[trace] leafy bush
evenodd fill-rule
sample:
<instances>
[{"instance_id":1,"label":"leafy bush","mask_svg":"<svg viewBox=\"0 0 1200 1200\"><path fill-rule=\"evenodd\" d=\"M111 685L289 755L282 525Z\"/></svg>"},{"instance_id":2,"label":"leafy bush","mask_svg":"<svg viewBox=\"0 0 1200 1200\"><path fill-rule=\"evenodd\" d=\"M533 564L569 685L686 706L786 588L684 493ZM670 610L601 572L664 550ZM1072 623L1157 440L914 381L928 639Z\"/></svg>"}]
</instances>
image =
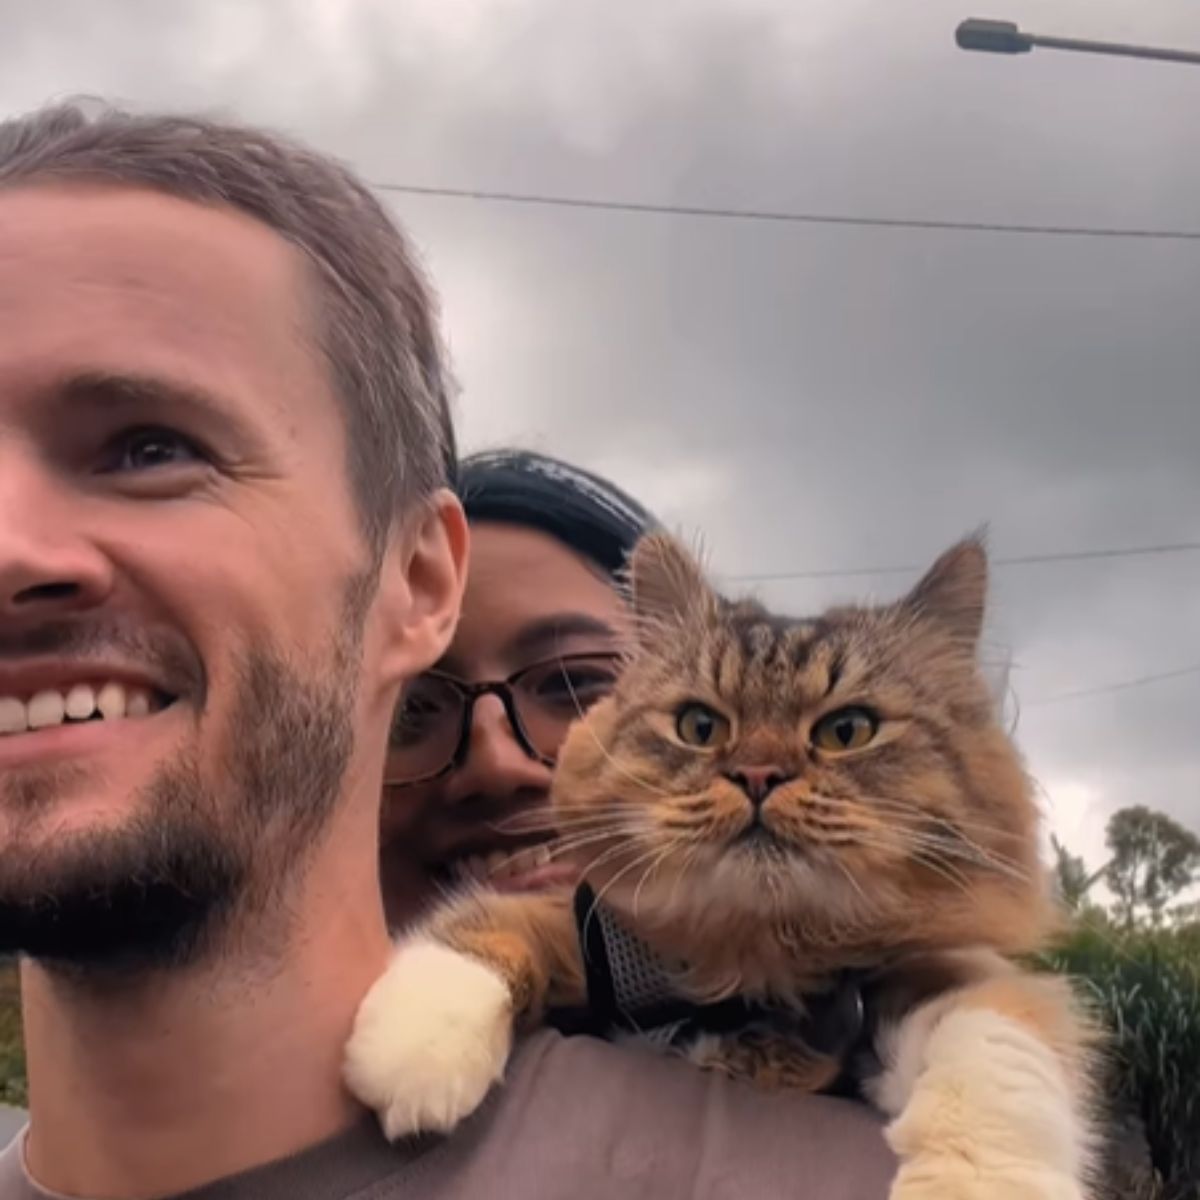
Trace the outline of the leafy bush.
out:
<instances>
[{"instance_id":1,"label":"leafy bush","mask_svg":"<svg viewBox=\"0 0 1200 1200\"><path fill-rule=\"evenodd\" d=\"M28 1100L17 966L12 960L0 960L0 1103L26 1107Z\"/></svg>"},{"instance_id":2,"label":"leafy bush","mask_svg":"<svg viewBox=\"0 0 1200 1200\"><path fill-rule=\"evenodd\" d=\"M1111 1029L1109 1093L1119 1114L1138 1118L1157 1178L1148 1194L1167 1200L1200 1200L1200 929L1192 927L1177 930L1119 929L1095 917L1079 923L1068 939L1044 960L1046 966L1076 977Z\"/></svg>"}]
</instances>

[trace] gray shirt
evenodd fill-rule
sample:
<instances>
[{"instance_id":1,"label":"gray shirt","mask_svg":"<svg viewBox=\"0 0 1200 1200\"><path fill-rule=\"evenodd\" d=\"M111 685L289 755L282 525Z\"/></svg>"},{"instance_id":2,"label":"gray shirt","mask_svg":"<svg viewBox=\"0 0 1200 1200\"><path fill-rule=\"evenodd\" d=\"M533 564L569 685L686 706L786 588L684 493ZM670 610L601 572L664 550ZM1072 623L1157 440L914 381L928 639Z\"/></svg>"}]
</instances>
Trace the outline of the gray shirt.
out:
<instances>
[{"instance_id":1,"label":"gray shirt","mask_svg":"<svg viewBox=\"0 0 1200 1200\"><path fill-rule=\"evenodd\" d=\"M187 1193L187 1200L566 1200L684 1200L883 1200L896 1167L876 1116L866 1107L835 1099L762 1092L640 1047L618 1046L546 1031L531 1037L516 1053L505 1085L448 1139L418 1140L389 1147L372 1120L304 1153ZM0 1200L57 1200L31 1183L23 1167L22 1136L0 1156Z\"/></svg>"}]
</instances>

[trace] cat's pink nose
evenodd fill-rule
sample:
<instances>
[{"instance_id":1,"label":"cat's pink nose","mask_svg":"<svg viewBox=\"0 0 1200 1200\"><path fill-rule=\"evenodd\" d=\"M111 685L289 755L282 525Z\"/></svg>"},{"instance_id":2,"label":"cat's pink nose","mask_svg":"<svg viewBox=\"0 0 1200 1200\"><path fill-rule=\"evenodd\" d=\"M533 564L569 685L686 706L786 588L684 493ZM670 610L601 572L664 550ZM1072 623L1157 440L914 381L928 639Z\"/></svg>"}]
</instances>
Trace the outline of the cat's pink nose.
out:
<instances>
[{"instance_id":1,"label":"cat's pink nose","mask_svg":"<svg viewBox=\"0 0 1200 1200\"><path fill-rule=\"evenodd\" d=\"M758 805L764 802L773 790L796 777L773 765L742 767L729 772L727 777L742 788L753 804Z\"/></svg>"}]
</instances>

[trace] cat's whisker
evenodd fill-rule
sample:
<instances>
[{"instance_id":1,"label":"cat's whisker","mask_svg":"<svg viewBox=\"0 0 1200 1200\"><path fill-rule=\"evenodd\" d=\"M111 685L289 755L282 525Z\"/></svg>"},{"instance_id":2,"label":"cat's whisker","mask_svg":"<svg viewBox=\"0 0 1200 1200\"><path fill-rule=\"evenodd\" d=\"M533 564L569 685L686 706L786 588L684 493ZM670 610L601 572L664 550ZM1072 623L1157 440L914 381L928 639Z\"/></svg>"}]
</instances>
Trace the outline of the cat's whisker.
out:
<instances>
[{"instance_id":1,"label":"cat's whisker","mask_svg":"<svg viewBox=\"0 0 1200 1200\"><path fill-rule=\"evenodd\" d=\"M558 821L556 827L561 829L580 828L599 821L642 821L646 815L646 806L637 806L626 809L613 809L595 813L566 815Z\"/></svg>"},{"instance_id":2,"label":"cat's whisker","mask_svg":"<svg viewBox=\"0 0 1200 1200\"><path fill-rule=\"evenodd\" d=\"M982 826L972 822L958 822L947 819L938 819L938 823L951 833L966 837L976 836L988 839L1001 840L1018 847L1025 847L1029 840L1028 835L987 826ZM1000 851L990 851L996 853Z\"/></svg>"},{"instance_id":3,"label":"cat's whisker","mask_svg":"<svg viewBox=\"0 0 1200 1200\"><path fill-rule=\"evenodd\" d=\"M638 917L640 896L643 888L654 872L677 848L677 842L672 842L664 849L643 874L635 888L633 896L633 916Z\"/></svg>"},{"instance_id":4,"label":"cat's whisker","mask_svg":"<svg viewBox=\"0 0 1200 1200\"><path fill-rule=\"evenodd\" d=\"M1015 841L1022 841L1025 837L1011 829L1003 829L999 826L992 826L982 821L971 820L961 821L938 815L919 805L867 795L861 802L872 810L892 816L911 817L915 820L928 822L933 821L953 829L970 828L981 834L986 834Z\"/></svg>"},{"instance_id":5,"label":"cat's whisker","mask_svg":"<svg viewBox=\"0 0 1200 1200\"><path fill-rule=\"evenodd\" d=\"M572 848L576 846L605 840L616 841L640 840L643 831L623 826L602 826L586 829L566 832L546 843L552 855L562 852L563 848Z\"/></svg>"},{"instance_id":6,"label":"cat's whisker","mask_svg":"<svg viewBox=\"0 0 1200 1200\"><path fill-rule=\"evenodd\" d=\"M889 814L899 818L907 818L923 824L934 823L947 830L949 834L965 837L972 833L983 837L1001 839L1023 846L1027 840L1027 835L973 821L961 821L922 813L919 809L905 810L896 809Z\"/></svg>"},{"instance_id":7,"label":"cat's whisker","mask_svg":"<svg viewBox=\"0 0 1200 1200\"><path fill-rule=\"evenodd\" d=\"M598 804L593 801L555 801L539 808L527 810L513 814L514 816L533 815L542 815L548 813L565 812L596 811L602 807L616 806L621 807L640 807L640 803L633 801L622 801L618 796L604 799L603 804Z\"/></svg>"},{"instance_id":8,"label":"cat's whisker","mask_svg":"<svg viewBox=\"0 0 1200 1200\"><path fill-rule=\"evenodd\" d=\"M942 837L917 830L902 830L902 835L909 844L918 845L939 855L944 859L954 859L997 872L1018 882L1026 883L1030 881L1029 873L1019 864L1002 856L991 853L967 839Z\"/></svg>"},{"instance_id":9,"label":"cat's whisker","mask_svg":"<svg viewBox=\"0 0 1200 1200\"><path fill-rule=\"evenodd\" d=\"M638 801L624 801L616 797L607 797L601 805L593 801L578 801L574 802L562 801L554 801L549 808L543 811L556 812L594 812L600 809L619 808L643 808L644 804Z\"/></svg>"},{"instance_id":10,"label":"cat's whisker","mask_svg":"<svg viewBox=\"0 0 1200 1200\"><path fill-rule=\"evenodd\" d=\"M641 778L616 759L596 733L581 710L581 718L579 723L584 728L604 757L619 773L631 782L654 795L665 798L671 798L671 792Z\"/></svg>"},{"instance_id":11,"label":"cat's whisker","mask_svg":"<svg viewBox=\"0 0 1200 1200\"><path fill-rule=\"evenodd\" d=\"M646 814L643 808L630 813L613 812L598 813L586 818L574 818L558 823L554 828L557 832L566 833L573 831L585 831L598 825L609 825L615 828L627 826L640 826L646 824Z\"/></svg>"},{"instance_id":12,"label":"cat's whisker","mask_svg":"<svg viewBox=\"0 0 1200 1200\"><path fill-rule=\"evenodd\" d=\"M972 879L964 873L952 856L947 855L944 848L934 845L914 844L910 843L906 848L911 857L955 884L965 894L972 894ZM959 857L958 862L964 861Z\"/></svg>"},{"instance_id":13,"label":"cat's whisker","mask_svg":"<svg viewBox=\"0 0 1200 1200\"><path fill-rule=\"evenodd\" d=\"M574 820L560 823L556 828L557 832L565 834L575 831L586 831L599 825L610 825L615 828L630 828L651 827L644 809L633 813L616 813L604 814L593 819Z\"/></svg>"},{"instance_id":14,"label":"cat's whisker","mask_svg":"<svg viewBox=\"0 0 1200 1200\"><path fill-rule=\"evenodd\" d=\"M586 846L607 841L631 841L628 831L622 829L612 828L583 833L550 843L548 853L551 860L572 853Z\"/></svg>"},{"instance_id":15,"label":"cat's whisker","mask_svg":"<svg viewBox=\"0 0 1200 1200\"><path fill-rule=\"evenodd\" d=\"M1022 864L1005 855L990 851L973 843L968 840L968 848L975 857L975 861L987 866L1017 882L1027 884L1033 881L1032 873Z\"/></svg>"},{"instance_id":16,"label":"cat's whisker","mask_svg":"<svg viewBox=\"0 0 1200 1200\"><path fill-rule=\"evenodd\" d=\"M626 819L644 814L644 806L632 805L627 808L616 808L600 811L594 809L588 813L568 814L557 819L548 819L549 815L539 822L530 821L519 823L502 822L490 823L489 827L502 834L558 833L584 829L600 824L612 823L616 819Z\"/></svg>"},{"instance_id":17,"label":"cat's whisker","mask_svg":"<svg viewBox=\"0 0 1200 1200\"><path fill-rule=\"evenodd\" d=\"M590 922L605 895L609 893L615 885L632 870L659 853L660 848L656 847L636 857L631 863L617 871L602 887L594 897L582 924L582 938L586 942Z\"/></svg>"},{"instance_id":18,"label":"cat's whisker","mask_svg":"<svg viewBox=\"0 0 1200 1200\"><path fill-rule=\"evenodd\" d=\"M594 897L580 927L580 937L582 943L586 948L590 934L590 924L595 914L601 897L611 886L612 882L639 864L646 856L637 857L602 888L600 894ZM626 843L608 849L589 862L580 872L580 879L584 878L597 868L618 857L623 853L627 853L635 848Z\"/></svg>"},{"instance_id":19,"label":"cat's whisker","mask_svg":"<svg viewBox=\"0 0 1200 1200\"><path fill-rule=\"evenodd\" d=\"M658 827L668 833L687 834L708 828L712 822L706 819L698 819L687 821L683 821L675 819L665 819L658 822Z\"/></svg>"},{"instance_id":20,"label":"cat's whisker","mask_svg":"<svg viewBox=\"0 0 1200 1200\"><path fill-rule=\"evenodd\" d=\"M933 821L953 829L964 829L1021 843L1026 840L1025 835L975 820L955 821L932 814L915 803L874 796L863 796L852 802L835 797L817 795L817 799L850 808L856 803L869 807L873 810L901 816L909 816L922 822Z\"/></svg>"},{"instance_id":21,"label":"cat's whisker","mask_svg":"<svg viewBox=\"0 0 1200 1200\"><path fill-rule=\"evenodd\" d=\"M877 907L867 896L849 868L838 856L834 855L832 859L853 889L858 895L869 910Z\"/></svg>"},{"instance_id":22,"label":"cat's whisker","mask_svg":"<svg viewBox=\"0 0 1200 1200\"><path fill-rule=\"evenodd\" d=\"M673 908L677 898L679 888L684 876L694 865L701 852L706 844L703 840L692 838L682 840L686 843L691 842L691 847L685 853L679 867L668 901L668 906Z\"/></svg>"},{"instance_id":23,"label":"cat's whisker","mask_svg":"<svg viewBox=\"0 0 1200 1200\"><path fill-rule=\"evenodd\" d=\"M607 830L602 830L591 834L581 835L549 844L547 853L552 860L574 852L579 849L589 845L593 845L601 842L618 840L623 836Z\"/></svg>"},{"instance_id":24,"label":"cat's whisker","mask_svg":"<svg viewBox=\"0 0 1200 1200\"><path fill-rule=\"evenodd\" d=\"M954 858L993 870L1017 882L1028 883L1032 880L1029 871L1021 864L1005 856L988 850L965 838L941 838L926 834L925 841L947 857Z\"/></svg>"},{"instance_id":25,"label":"cat's whisker","mask_svg":"<svg viewBox=\"0 0 1200 1200\"><path fill-rule=\"evenodd\" d=\"M641 811L646 806L632 801L624 802L616 799L599 804L593 803L561 804L518 812L501 819L487 823L492 827L502 829L557 821L580 816L602 816L621 811Z\"/></svg>"},{"instance_id":26,"label":"cat's whisker","mask_svg":"<svg viewBox=\"0 0 1200 1200\"><path fill-rule=\"evenodd\" d=\"M944 862L922 851L916 851L911 855L915 860L953 885L965 895L971 895L970 882L953 868Z\"/></svg>"},{"instance_id":27,"label":"cat's whisker","mask_svg":"<svg viewBox=\"0 0 1200 1200\"><path fill-rule=\"evenodd\" d=\"M546 832L553 832L563 826L562 820L554 821L547 816L543 816L536 820L527 818L522 820L510 819L486 823L487 828L497 833L504 834L527 834Z\"/></svg>"},{"instance_id":28,"label":"cat's whisker","mask_svg":"<svg viewBox=\"0 0 1200 1200\"><path fill-rule=\"evenodd\" d=\"M930 847L915 843L909 836L905 835L898 839L882 836L881 831L864 831L858 840L863 847L878 849L894 853L900 851L933 870L966 894L971 894L970 880L956 866L946 861L939 853L939 847Z\"/></svg>"},{"instance_id":29,"label":"cat's whisker","mask_svg":"<svg viewBox=\"0 0 1200 1200\"><path fill-rule=\"evenodd\" d=\"M898 809L890 814L897 822L906 821L911 824L911 828L902 824L899 831L908 839L919 837L946 854L982 866L989 867L1020 882L1030 882L1030 872L1021 862L1003 853L982 846L967 834L961 825L944 818L933 817L916 809ZM945 837L928 831L927 827L932 822L947 829ZM1006 831L994 830L994 834L1001 834L1015 841L1025 841L1017 835ZM883 806L868 800L875 807Z\"/></svg>"},{"instance_id":30,"label":"cat's whisker","mask_svg":"<svg viewBox=\"0 0 1200 1200\"><path fill-rule=\"evenodd\" d=\"M894 853L899 851L932 870L965 894L971 894L970 880L955 865L944 860L938 853L937 849L915 844L907 837L898 840L868 833L860 839L860 844L867 848L874 848Z\"/></svg>"},{"instance_id":31,"label":"cat's whisker","mask_svg":"<svg viewBox=\"0 0 1200 1200\"><path fill-rule=\"evenodd\" d=\"M582 867L580 873L582 878L597 868L604 865L609 861L618 857L623 853L628 853L637 848L631 846L628 839L615 846L610 847L593 858L586 865Z\"/></svg>"}]
</instances>

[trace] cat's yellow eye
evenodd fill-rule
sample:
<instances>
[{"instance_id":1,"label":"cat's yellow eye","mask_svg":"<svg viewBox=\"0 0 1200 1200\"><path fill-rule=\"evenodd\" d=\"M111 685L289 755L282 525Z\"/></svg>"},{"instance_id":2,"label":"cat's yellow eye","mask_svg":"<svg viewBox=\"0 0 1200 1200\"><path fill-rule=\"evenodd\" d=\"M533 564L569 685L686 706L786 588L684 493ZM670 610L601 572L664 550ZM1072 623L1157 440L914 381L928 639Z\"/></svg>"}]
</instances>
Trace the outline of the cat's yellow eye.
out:
<instances>
[{"instance_id":1,"label":"cat's yellow eye","mask_svg":"<svg viewBox=\"0 0 1200 1200\"><path fill-rule=\"evenodd\" d=\"M724 743L729 737L730 725L727 719L701 702L689 702L679 709L676 716L676 731L681 741L688 745L700 748L715 749Z\"/></svg>"},{"instance_id":2,"label":"cat's yellow eye","mask_svg":"<svg viewBox=\"0 0 1200 1200\"><path fill-rule=\"evenodd\" d=\"M811 743L816 749L833 754L852 752L867 747L874 739L879 729L879 720L875 713L865 707L853 706L833 711L816 722L811 732Z\"/></svg>"}]
</instances>

